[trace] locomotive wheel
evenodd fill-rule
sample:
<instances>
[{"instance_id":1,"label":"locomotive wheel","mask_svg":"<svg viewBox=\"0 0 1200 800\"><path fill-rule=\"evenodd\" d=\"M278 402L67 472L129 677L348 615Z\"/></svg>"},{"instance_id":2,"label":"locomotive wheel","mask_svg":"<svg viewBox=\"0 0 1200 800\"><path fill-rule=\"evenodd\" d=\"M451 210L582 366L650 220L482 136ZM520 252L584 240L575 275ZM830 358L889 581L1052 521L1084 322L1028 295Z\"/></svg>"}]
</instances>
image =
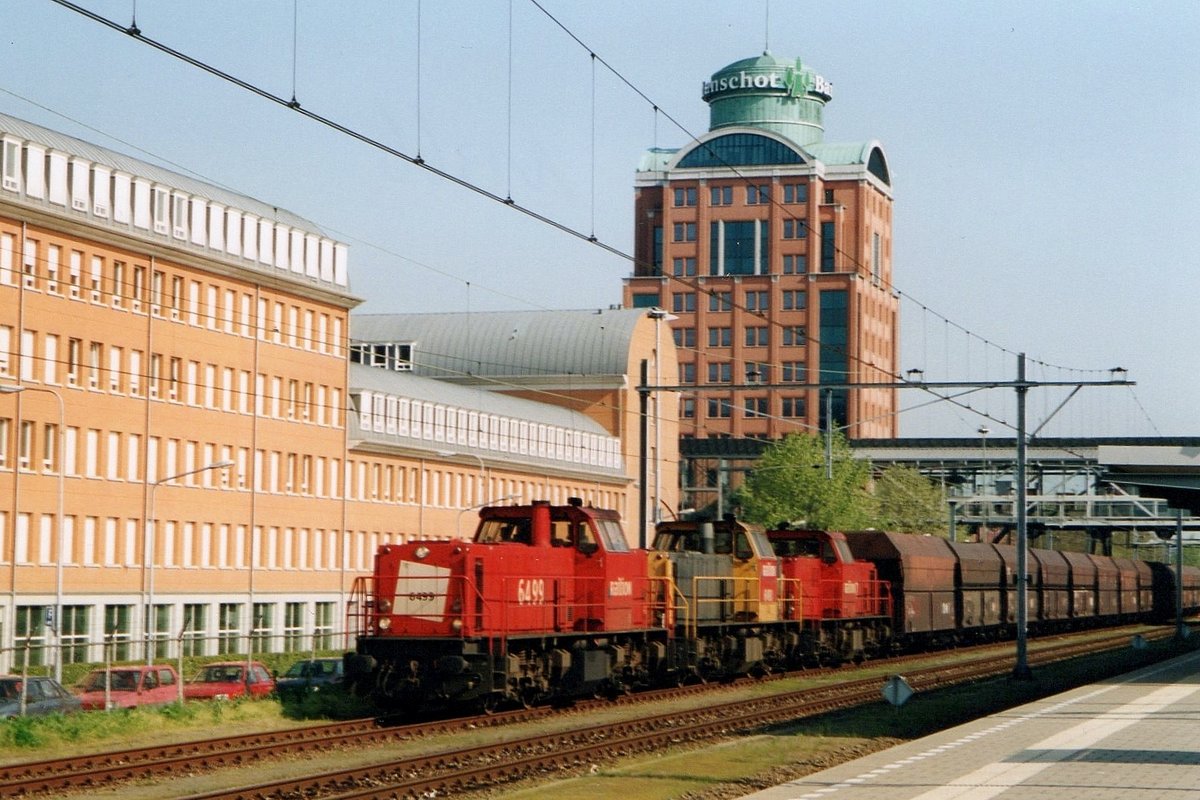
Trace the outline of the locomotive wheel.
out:
<instances>
[{"instance_id":1,"label":"locomotive wheel","mask_svg":"<svg viewBox=\"0 0 1200 800\"><path fill-rule=\"evenodd\" d=\"M492 693L482 697L479 703L481 713L490 716L498 712L503 703L503 695L499 693Z\"/></svg>"}]
</instances>

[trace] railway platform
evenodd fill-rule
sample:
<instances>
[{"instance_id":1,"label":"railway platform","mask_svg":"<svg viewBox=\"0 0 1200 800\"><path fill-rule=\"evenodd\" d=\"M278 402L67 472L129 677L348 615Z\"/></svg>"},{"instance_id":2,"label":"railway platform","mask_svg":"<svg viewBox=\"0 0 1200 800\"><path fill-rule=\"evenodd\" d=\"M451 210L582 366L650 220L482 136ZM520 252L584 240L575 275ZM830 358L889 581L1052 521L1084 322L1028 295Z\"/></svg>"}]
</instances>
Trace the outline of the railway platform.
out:
<instances>
[{"instance_id":1,"label":"railway platform","mask_svg":"<svg viewBox=\"0 0 1200 800\"><path fill-rule=\"evenodd\" d=\"M1045 800L1200 800L1200 651L986 717L746 796L743 800Z\"/></svg>"}]
</instances>

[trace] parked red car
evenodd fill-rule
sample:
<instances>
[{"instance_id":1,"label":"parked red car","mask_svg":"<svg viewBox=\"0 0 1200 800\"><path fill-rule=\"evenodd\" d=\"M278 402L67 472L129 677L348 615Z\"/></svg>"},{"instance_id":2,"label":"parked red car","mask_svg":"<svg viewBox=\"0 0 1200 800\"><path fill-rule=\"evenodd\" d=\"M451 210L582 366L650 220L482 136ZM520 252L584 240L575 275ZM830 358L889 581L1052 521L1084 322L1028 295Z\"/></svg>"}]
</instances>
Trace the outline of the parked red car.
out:
<instances>
[{"instance_id":1,"label":"parked red car","mask_svg":"<svg viewBox=\"0 0 1200 800\"><path fill-rule=\"evenodd\" d=\"M211 699L226 700L244 696L259 697L269 695L275 691L275 680L265 666L258 662L251 662L248 681L246 677L247 663L243 662L221 662L207 665L184 686L184 699Z\"/></svg>"},{"instance_id":2,"label":"parked red car","mask_svg":"<svg viewBox=\"0 0 1200 800\"><path fill-rule=\"evenodd\" d=\"M127 666L93 670L78 686L79 699L84 710L128 708L146 705L163 705L178 701L178 677L173 667L162 665L142 666Z\"/></svg>"}]
</instances>

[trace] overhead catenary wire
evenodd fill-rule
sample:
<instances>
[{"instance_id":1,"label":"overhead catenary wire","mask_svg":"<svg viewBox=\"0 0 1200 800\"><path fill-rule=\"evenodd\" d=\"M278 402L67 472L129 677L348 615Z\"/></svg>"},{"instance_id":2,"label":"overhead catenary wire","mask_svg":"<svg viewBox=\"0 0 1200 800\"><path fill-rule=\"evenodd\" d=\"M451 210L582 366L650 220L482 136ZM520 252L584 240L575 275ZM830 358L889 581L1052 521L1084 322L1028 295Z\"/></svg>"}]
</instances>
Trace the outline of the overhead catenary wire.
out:
<instances>
[{"instance_id":1,"label":"overhead catenary wire","mask_svg":"<svg viewBox=\"0 0 1200 800\"><path fill-rule=\"evenodd\" d=\"M513 201L510 196L502 197L454 174L428 166L421 155L418 135L418 154L414 157L362 133L302 107L295 100L287 101L260 87L243 80L144 35L134 26L125 27L65 0L54 0L58 4L75 11L113 29L126 33L161 51L273 102L287 107L335 130L427 170L451 182L511 207L535 219L576 237L592 243L627 260L633 260L630 255L599 240L593 230L586 234L560 222ZM572 39L587 50L594 66L597 61L654 108L656 121L661 108L639 89L593 50L535 0L531 3L563 30ZM857 270L864 268L839 243L834 249ZM849 358L870 369L880 369L873 364L847 352ZM694 140L699 140L669 114L661 113ZM885 280L888 289L903 297L908 297ZM975 335L960 326L954 325L970 336ZM814 339L809 341L827 347ZM1001 348L997 348L1007 353L1014 352ZM817 231L812 231L814 237L818 236ZM420 14L420 6L418 2L418 18ZM418 35L418 51L421 46ZM775 198L771 198L772 204L777 202ZM950 324L949 318L943 318Z\"/></svg>"}]
</instances>

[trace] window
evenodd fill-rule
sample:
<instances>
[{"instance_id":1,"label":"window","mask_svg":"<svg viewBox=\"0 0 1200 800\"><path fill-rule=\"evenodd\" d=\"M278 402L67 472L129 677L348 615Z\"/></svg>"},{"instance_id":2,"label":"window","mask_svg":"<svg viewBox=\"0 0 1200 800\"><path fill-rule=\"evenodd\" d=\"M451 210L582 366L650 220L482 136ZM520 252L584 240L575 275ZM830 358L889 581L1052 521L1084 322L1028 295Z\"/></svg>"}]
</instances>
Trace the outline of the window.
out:
<instances>
[{"instance_id":1,"label":"window","mask_svg":"<svg viewBox=\"0 0 1200 800\"><path fill-rule=\"evenodd\" d=\"M710 223L710 275L740 275L767 274L769 261L768 220L731 221L719 220Z\"/></svg>"},{"instance_id":2,"label":"window","mask_svg":"<svg viewBox=\"0 0 1200 800\"><path fill-rule=\"evenodd\" d=\"M674 293L672 296L672 308L674 312L682 312L691 313L696 311L695 293Z\"/></svg>"},{"instance_id":3,"label":"window","mask_svg":"<svg viewBox=\"0 0 1200 800\"><path fill-rule=\"evenodd\" d=\"M693 257L686 257L684 258L675 258L673 262L673 274L678 277L693 277L697 275L697 260Z\"/></svg>"},{"instance_id":4,"label":"window","mask_svg":"<svg viewBox=\"0 0 1200 800\"><path fill-rule=\"evenodd\" d=\"M692 384L696 383L695 372L695 363L691 362L684 362L679 365L681 383Z\"/></svg>"},{"instance_id":5,"label":"window","mask_svg":"<svg viewBox=\"0 0 1200 800\"><path fill-rule=\"evenodd\" d=\"M783 239L802 239L807 237L807 228L805 220L801 219L785 219L783 222Z\"/></svg>"},{"instance_id":6,"label":"window","mask_svg":"<svg viewBox=\"0 0 1200 800\"><path fill-rule=\"evenodd\" d=\"M835 257L836 253L835 230L835 223L831 222L821 222L821 256L820 271L823 273L835 272Z\"/></svg>"},{"instance_id":7,"label":"window","mask_svg":"<svg viewBox=\"0 0 1200 800\"><path fill-rule=\"evenodd\" d=\"M732 382L732 366L730 362L714 362L708 364L708 383L728 383Z\"/></svg>"},{"instance_id":8,"label":"window","mask_svg":"<svg viewBox=\"0 0 1200 800\"><path fill-rule=\"evenodd\" d=\"M707 416L711 418L727 418L731 416L731 402L726 398L711 398L707 400L708 412Z\"/></svg>"},{"instance_id":9,"label":"window","mask_svg":"<svg viewBox=\"0 0 1200 800\"><path fill-rule=\"evenodd\" d=\"M747 384L756 384L769 382L770 372L770 364L748 361L745 367L745 379Z\"/></svg>"},{"instance_id":10,"label":"window","mask_svg":"<svg viewBox=\"0 0 1200 800\"><path fill-rule=\"evenodd\" d=\"M806 365L802 362L791 361L789 362L783 362L781 366L781 380L784 382L793 382L802 383L806 381Z\"/></svg>"},{"instance_id":11,"label":"window","mask_svg":"<svg viewBox=\"0 0 1200 800\"><path fill-rule=\"evenodd\" d=\"M720 347L727 348L732 346L732 329L728 327L710 327L708 330L708 347Z\"/></svg>"},{"instance_id":12,"label":"window","mask_svg":"<svg viewBox=\"0 0 1200 800\"><path fill-rule=\"evenodd\" d=\"M713 291L709 297L709 311L731 311L733 306L732 301L732 293L728 291Z\"/></svg>"},{"instance_id":13,"label":"window","mask_svg":"<svg viewBox=\"0 0 1200 800\"><path fill-rule=\"evenodd\" d=\"M741 133L732 133L720 136L698 145L684 156L677 164L678 168L719 167L787 164L805 164L804 159L795 149L777 140L759 134Z\"/></svg>"},{"instance_id":14,"label":"window","mask_svg":"<svg viewBox=\"0 0 1200 800\"><path fill-rule=\"evenodd\" d=\"M681 406L681 416L686 419L692 419L695 417L696 409L696 402L695 398L683 398Z\"/></svg>"},{"instance_id":15,"label":"window","mask_svg":"<svg viewBox=\"0 0 1200 800\"><path fill-rule=\"evenodd\" d=\"M784 310L802 310L806 308L806 292L801 290L786 290L782 292L782 306Z\"/></svg>"},{"instance_id":16,"label":"window","mask_svg":"<svg viewBox=\"0 0 1200 800\"><path fill-rule=\"evenodd\" d=\"M745 304L746 310L751 311L766 312L769 308L769 291L761 290L763 291L747 291L745 294Z\"/></svg>"},{"instance_id":17,"label":"window","mask_svg":"<svg viewBox=\"0 0 1200 800\"><path fill-rule=\"evenodd\" d=\"M769 328L764 326L745 327L745 346L750 347L765 347L769 345Z\"/></svg>"},{"instance_id":18,"label":"window","mask_svg":"<svg viewBox=\"0 0 1200 800\"><path fill-rule=\"evenodd\" d=\"M295 652L302 649L303 641L303 628L305 604L301 602L288 602L285 606L284 637L284 652Z\"/></svg>"},{"instance_id":19,"label":"window","mask_svg":"<svg viewBox=\"0 0 1200 800\"><path fill-rule=\"evenodd\" d=\"M825 189L823 193L823 204L831 204L835 203L835 194L833 189Z\"/></svg>"},{"instance_id":20,"label":"window","mask_svg":"<svg viewBox=\"0 0 1200 800\"><path fill-rule=\"evenodd\" d=\"M678 222L673 224L673 242L696 242L697 227L696 222Z\"/></svg>"},{"instance_id":21,"label":"window","mask_svg":"<svg viewBox=\"0 0 1200 800\"><path fill-rule=\"evenodd\" d=\"M329 650L334 648L333 634L334 626L334 602L315 602L314 607L315 617L313 635L314 639L312 647L316 650Z\"/></svg>"},{"instance_id":22,"label":"window","mask_svg":"<svg viewBox=\"0 0 1200 800\"><path fill-rule=\"evenodd\" d=\"M207 624L206 615L207 604L199 603L189 603L184 605L184 628L181 642L184 656L197 656L205 654L205 633Z\"/></svg>"},{"instance_id":23,"label":"window","mask_svg":"<svg viewBox=\"0 0 1200 800\"><path fill-rule=\"evenodd\" d=\"M762 185L753 185L747 186L747 204L751 205L766 204L770 204L770 189L769 185L764 184Z\"/></svg>"},{"instance_id":24,"label":"window","mask_svg":"<svg viewBox=\"0 0 1200 800\"><path fill-rule=\"evenodd\" d=\"M107 649L108 660L117 661L128 661L131 657L132 623L132 606L126 604L105 606L105 621L104 625L105 645Z\"/></svg>"},{"instance_id":25,"label":"window","mask_svg":"<svg viewBox=\"0 0 1200 800\"><path fill-rule=\"evenodd\" d=\"M15 650L12 667L16 670L29 666L40 666L46 663L46 612L49 607L29 605L16 607Z\"/></svg>"},{"instance_id":26,"label":"window","mask_svg":"<svg viewBox=\"0 0 1200 800\"><path fill-rule=\"evenodd\" d=\"M62 646L62 658L64 663L82 663L88 661L89 606L77 605L62 606L62 618L59 623Z\"/></svg>"},{"instance_id":27,"label":"window","mask_svg":"<svg viewBox=\"0 0 1200 800\"><path fill-rule=\"evenodd\" d=\"M112 305L119 308L122 304L122 298L125 292L125 266L122 262L114 261L112 270L111 291Z\"/></svg>"},{"instance_id":28,"label":"window","mask_svg":"<svg viewBox=\"0 0 1200 800\"><path fill-rule=\"evenodd\" d=\"M674 189L674 205L677 207L696 206L697 202L697 191L696 187L678 187Z\"/></svg>"},{"instance_id":29,"label":"window","mask_svg":"<svg viewBox=\"0 0 1200 800\"><path fill-rule=\"evenodd\" d=\"M796 326L785 326L783 329L783 346L804 346L806 342L806 336L804 328Z\"/></svg>"},{"instance_id":30,"label":"window","mask_svg":"<svg viewBox=\"0 0 1200 800\"><path fill-rule=\"evenodd\" d=\"M806 415L805 397L782 397L781 416L790 418L803 417Z\"/></svg>"},{"instance_id":31,"label":"window","mask_svg":"<svg viewBox=\"0 0 1200 800\"><path fill-rule=\"evenodd\" d=\"M765 417L768 413L768 399L765 397L743 397L744 405L744 413L747 418L758 417Z\"/></svg>"},{"instance_id":32,"label":"window","mask_svg":"<svg viewBox=\"0 0 1200 800\"><path fill-rule=\"evenodd\" d=\"M19 191L21 182L21 142L5 138L3 142L3 188L12 191Z\"/></svg>"},{"instance_id":33,"label":"window","mask_svg":"<svg viewBox=\"0 0 1200 800\"><path fill-rule=\"evenodd\" d=\"M409 342L361 342L350 345L350 359L352 363L357 363L400 371L412 371L413 344Z\"/></svg>"},{"instance_id":34,"label":"window","mask_svg":"<svg viewBox=\"0 0 1200 800\"><path fill-rule=\"evenodd\" d=\"M150 612L151 629L147 632L153 642L153 654L155 658L167 658L169 654L169 646L171 634L170 616L171 606L167 604L155 604Z\"/></svg>"},{"instance_id":35,"label":"window","mask_svg":"<svg viewBox=\"0 0 1200 800\"><path fill-rule=\"evenodd\" d=\"M783 184L783 202L789 204L806 203L808 198L807 184L802 183L800 184Z\"/></svg>"},{"instance_id":36,"label":"window","mask_svg":"<svg viewBox=\"0 0 1200 800\"><path fill-rule=\"evenodd\" d=\"M239 652L239 640L241 611L242 607L240 603L220 603L219 608L218 631L218 654L229 654Z\"/></svg>"},{"instance_id":37,"label":"window","mask_svg":"<svg viewBox=\"0 0 1200 800\"><path fill-rule=\"evenodd\" d=\"M805 254L798 254L796 255L785 255L783 258L783 274L805 274L807 271L807 258Z\"/></svg>"},{"instance_id":38,"label":"window","mask_svg":"<svg viewBox=\"0 0 1200 800\"><path fill-rule=\"evenodd\" d=\"M645 293L637 293L632 295L632 308L655 308L659 306L660 296L656 293L651 294Z\"/></svg>"},{"instance_id":39,"label":"window","mask_svg":"<svg viewBox=\"0 0 1200 800\"><path fill-rule=\"evenodd\" d=\"M871 264L872 278L874 282L878 283L881 277L881 239L879 233L873 233L871 245Z\"/></svg>"},{"instance_id":40,"label":"window","mask_svg":"<svg viewBox=\"0 0 1200 800\"><path fill-rule=\"evenodd\" d=\"M273 624L275 603L255 603L253 607L253 615L251 635L251 651L256 652L267 652L271 650L271 635Z\"/></svg>"},{"instance_id":41,"label":"window","mask_svg":"<svg viewBox=\"0 0 1200 800\"><path fill-rule=\"evenodd\" d=\"M677 347L694 348L696 345L696 328L677 328L673 330L674 341Z\"/></svg>"},{"instance_id":42,"label":"window","mask_svg":"<svg viewBox=\"0 0 1200 800\"><path fill-rule=\"evenodd\" d=\"M710 205L714 206L731 205L733 201L732 196L733 189L730 185L723 187L710 187Z\"/></svg>"}]
</instances>

